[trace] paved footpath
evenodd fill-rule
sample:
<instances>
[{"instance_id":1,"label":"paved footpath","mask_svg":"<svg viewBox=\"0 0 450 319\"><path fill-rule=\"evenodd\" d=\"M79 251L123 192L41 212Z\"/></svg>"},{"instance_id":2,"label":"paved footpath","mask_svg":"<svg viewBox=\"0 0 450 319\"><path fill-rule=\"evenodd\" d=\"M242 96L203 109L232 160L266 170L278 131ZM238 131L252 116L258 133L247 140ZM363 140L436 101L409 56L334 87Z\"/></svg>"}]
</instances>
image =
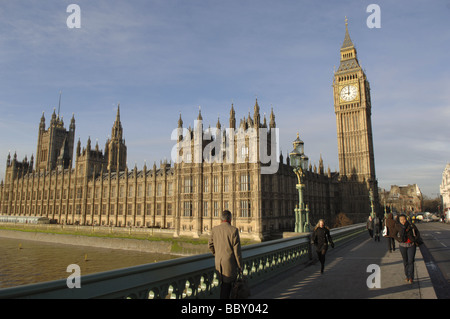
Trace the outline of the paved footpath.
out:
<instances>
[{"instance_id":1,"label":"paved footpath","mask_svg":"<svg viewBox=\"0 0 450 319\"><path fill-rule=\"evenodd\" d=\"M329 247L326 257L324 274L320 274L320 264L317 260L311 265L295 268L262 283L252 289L252 299L358 299L435 299L436 295L421 253L417 247L415 262L416 279L412 285L405 282L403 263L397 242L395 252L388 253L386 238L382 238L377 242L370 238L368 234L364 232L356 238L333 249ZM367 279L373 274L373 270L367 271L370 264L380 265L380 288L367 288Z\"/></svg>"}]
</instances>

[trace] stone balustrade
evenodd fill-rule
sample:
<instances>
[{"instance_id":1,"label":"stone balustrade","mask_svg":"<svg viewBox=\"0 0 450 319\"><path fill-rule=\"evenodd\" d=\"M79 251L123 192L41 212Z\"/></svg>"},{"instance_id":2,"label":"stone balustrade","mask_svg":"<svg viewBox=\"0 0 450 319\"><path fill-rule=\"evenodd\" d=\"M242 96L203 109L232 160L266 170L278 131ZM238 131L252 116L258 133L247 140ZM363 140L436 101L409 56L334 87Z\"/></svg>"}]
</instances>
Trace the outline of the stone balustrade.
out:
<instances>
[{"instance_id":1,"label":"stone balustrade","mask_svg":"<svg viewBox=\"0 0 450 319\"><path fill-rule=\"evenodd\" d=\"M2 289L0 289L0 298L104 298L159 299L202 298L218 298L219 292L219 281L214 270L214 257L210 253L187 257L99 273L86 275L80 278L81 288L68 288L66 279ZM292 267L309 262L313 256L310 243L309 234L301 234L293 237L274 240L242 247L242 251L244 266L243 273L248 277L250 286L254 286L258 283ZM365 230L365 224L358 224L330 230L336 246Z\"/></svg>"}]
</instances>

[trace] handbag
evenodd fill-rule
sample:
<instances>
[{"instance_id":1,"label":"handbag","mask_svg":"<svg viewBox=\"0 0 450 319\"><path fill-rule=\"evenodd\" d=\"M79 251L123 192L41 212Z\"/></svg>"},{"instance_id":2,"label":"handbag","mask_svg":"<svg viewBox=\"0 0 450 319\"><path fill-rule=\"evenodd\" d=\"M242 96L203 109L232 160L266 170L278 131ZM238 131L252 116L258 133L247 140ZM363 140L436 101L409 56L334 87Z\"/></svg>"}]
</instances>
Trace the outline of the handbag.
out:
<instances>
[{"instance_id":1,"label":"handbag","mask_svg":"<svg viewBox=\"0 0 450 319\"><path fill-rule=\"evenodd\" d=\"M233 285L230 297L232 299L247 299L250 295L250 290L247 277L242 274L243 273L239 273Z\"/></svg>"},{"instance_id":2,"label":"handbag","mask_svg":"<svg viewBox=\"0 0 450 319\"><path fill-rule=\"evenodd\" d=\"M414 241L415 245L418 246L422 245L424 243L420 235L416 237L415 226L413 226L412 229L415 240Z\"/></svg>"},{"instance_id":3,"label":"handbag","mask_svg":"<svg viewBox=\"0 0 450 319\"><path fill-rule=\"evenodd\" d=\"M382 234L383 237L387 237L388 235L388 229L386 225L385 225L383 229Z\"/></svg>"}]
</instances>

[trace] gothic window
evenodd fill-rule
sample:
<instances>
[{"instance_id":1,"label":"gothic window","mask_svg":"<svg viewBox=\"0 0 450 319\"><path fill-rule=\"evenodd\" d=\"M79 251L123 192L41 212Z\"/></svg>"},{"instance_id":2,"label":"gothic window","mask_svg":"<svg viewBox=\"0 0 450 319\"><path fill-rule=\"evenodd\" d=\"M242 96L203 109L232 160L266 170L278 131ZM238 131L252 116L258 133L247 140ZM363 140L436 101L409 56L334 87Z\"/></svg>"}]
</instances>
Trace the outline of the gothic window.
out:
<instances>
[{"instance_id":1,"label":"gothic window","mask_svg":"<svg viewBox=\"0 0 450 319\"><path fill-rule=\"evenodd\" d=\"M247 191L251 188L249 186L250 180L250 176L247 174L241 174L240 177L240 191Z\"/></svg>"},{"instance_id":2,"label":"gothic window","mask_svg":"<svg viewBox=\"0 0 450 319\"><path fill-rule=\"evenodd\" d=\"M218 217L219 215L219 205L218 201L214 201L213 204L214 213L213 211L214 217Z\"/></svg>"},{"instance_id":3,"label":"gothic window","mask_svg":"<svg viewBox=\"0 0 450 319\"><path fill-rule=\"evenodd\" d=\"M223 190L224 192L228 192L229 190L229 176L225 175L224 177L224 181Z\"/></svg>"},{"instance_id":4,"label":"gothic window","mask_svg":"<svg viewBox=\"0 0 450 319\"><path fill-rule=\"evenodd\" d=\"M204 202L203 203L203 217L208 217L208 204L210 204L206 201Z\"/></svg>"},{"instance_id":5,"label":"gothic window","mask_svg":"<svg viewBox=\"0 0 450 319\"><path fill-rule=\"evenodd\" d=\"M219 180L218 176L214 176L213 179L213 190L215 193L219 192Z\"/></svg>"},{"instance_id":6,"label":"gothic window","mask_svg":"<svg viewBox=\"0 0 450 319\"><path fill-rule=\"evenodd\" d=\"M156 215L159 216L161 215L161 203L157 203L156 206Z\"/></svg>"},{"instance_id":7,"label":"gothic window","mask_svg":"<svg viewBox=\"0 0 450 319\"><path fill-rule=\"evenodd\" d=\"M204 177L204 191L205 193L209 192L209 179L208 177Z\"/></svg>"},{"instance_id":8,"label":"gothic window","mask_svg":"<svg viewBox=\"0 0 450 319\"><path fill-rule=\"evenodd\" d=\"M250 202L247 200L241 200L240 203L240 217L250 217Z\"/></svg>"},{"instance_id":9,"label":"gothic window","mask_svg":"<svg viewBox=\"0 0 450 319\"><path fill-rule=\"evenodd\" d=\"M190 177L185 177L184 180L184 193L191 193L192 191L192 178Z\"/></svg>"},{"instance_id":10,"label":"gothic window","mask_svg":"<svg viewBox=\"0 0 450 319\"><path fill-rule=\"evenodd\" d=\"M192 217L192 203L189 201L185 201L183 204L184 207L183 216L188 217Z\"/></svg>"},{"instance_id":11,"label":"gothic window","mask_svg":"<svg viewBox=\"0 0 450 319\"><path fill-rule=\"evenodd\" d=\"M159 183L157 185L157 196L162 196L162 185L163 184Z\"/></svg>"}]
</instances>

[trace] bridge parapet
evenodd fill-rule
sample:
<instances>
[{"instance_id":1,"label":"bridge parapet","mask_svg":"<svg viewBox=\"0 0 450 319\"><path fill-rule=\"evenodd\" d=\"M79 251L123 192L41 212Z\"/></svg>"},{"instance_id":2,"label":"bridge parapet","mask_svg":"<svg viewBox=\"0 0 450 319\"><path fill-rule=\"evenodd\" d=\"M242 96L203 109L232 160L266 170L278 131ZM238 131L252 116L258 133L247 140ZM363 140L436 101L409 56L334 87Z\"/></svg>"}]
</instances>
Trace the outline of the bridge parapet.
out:
<instances>
[{"instance_id":1,"label":"bridge parapet","mask_svg":"<svg viewBox=\"0 0 450 319\"><path fill-rule=\"evenodd\" d=\"M74 298L78 299L91 298L171 299L190 298L217 298L219 294L219 281L214 269L214 257L210 254L197 255L110 271L86 275L81 277L81 288L68 289L66 279L2 289L0 289L0 298L49 298L53 299L62 298ZM288 269L308 262L312 257L312 252L309 234L303 234L298 236L265 242L242 247L242 251L244 266L244 275L248 276L250 286L253 286ZM335 243L338 244L348 240L365 230L365 224L356 224L345 227L332 229L331 234Z\"/></svg>"}]
</instances>

